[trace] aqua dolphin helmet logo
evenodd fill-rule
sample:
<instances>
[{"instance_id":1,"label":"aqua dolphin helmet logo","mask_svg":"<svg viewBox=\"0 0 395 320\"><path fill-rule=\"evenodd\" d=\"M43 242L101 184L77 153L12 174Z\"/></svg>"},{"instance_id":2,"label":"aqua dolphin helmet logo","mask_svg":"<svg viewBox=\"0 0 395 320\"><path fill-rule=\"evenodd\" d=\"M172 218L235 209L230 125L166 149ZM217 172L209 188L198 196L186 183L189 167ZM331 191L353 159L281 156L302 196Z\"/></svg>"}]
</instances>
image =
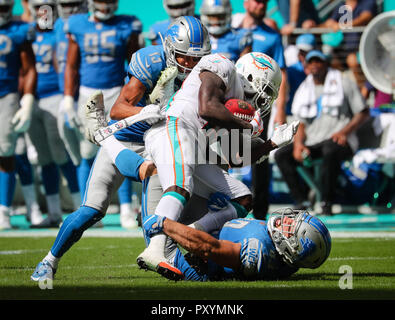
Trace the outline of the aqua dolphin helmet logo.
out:
<instances>
[{"instance_id":1,"label":"aqua dolphin helmet logo","mask_svg":"<svg viewBox=\"0 0 395 320\"><path fill-rule=\"evenodd\" d=\"M263 54L257 55L251 54L254 60L254 64L257 68L265 70L269 68L270 69L274 72L274 68L270 60L267 56Z\"/></svg>"}]
</instances>

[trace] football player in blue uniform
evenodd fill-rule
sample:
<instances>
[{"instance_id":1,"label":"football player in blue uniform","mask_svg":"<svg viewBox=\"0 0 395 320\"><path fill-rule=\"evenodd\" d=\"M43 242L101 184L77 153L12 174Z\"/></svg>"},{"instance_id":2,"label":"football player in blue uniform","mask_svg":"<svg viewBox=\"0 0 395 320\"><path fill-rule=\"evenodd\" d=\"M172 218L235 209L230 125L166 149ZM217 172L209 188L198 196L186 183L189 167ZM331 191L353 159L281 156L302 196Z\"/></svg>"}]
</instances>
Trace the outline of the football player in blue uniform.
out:
<instances>
[{"instance_id":1,"label":"football player in blue uniform","mask_svg":"<svg viewBox=\"0 0 395 320\"><path fill-rule=\"evenodd\" d=\"M316 269L325 262L331 252L331 237L327 228L321 220L305 211L286 208L278 210L271 215L267 221L251 219L236 219L226 222L220 230L210 230L202 231L156 215L149 216L144 219L143 226L146 234L152 236L162 231L189 252L184 256L178 248L172 258L176 267L183 272L184 280L199 281L222 280L234 279L241 280L257 280L280 279L286 278L298 271L299 268ZM215 236L209 235L211 231Z\"/></svg>"},{"instance_id":2,"label":"football player in blue uniform","mask_svg":"<svg viewBox=\"0 0 395 320\"><path fill-rule=\"evenodd\" d=\"M89 173L98 147L83 138L85 119L84 110L80 108L97 89L103 90L107 116L115 100L118 96L124 83L125 73L124 68L125 62L130 60L131 55L140 48L140 39L142 27L140 20L136 16L115 15L118 5L118 0L104 1L89 0L89 13L83 14L73 14L65 21L64 30L69 36L65 76L63 109L67 116L69 125L76 129L76 134L80 137L79 141L75 139L69 141L74 144L74 148L80 151L79 177L81 190L81 194L84 195ZM123 226L130 227L136 226L136 221L132 218L131 201L131 182L126 180L119 190L121 209L121 222ZM78 91L78 105L73 101Z\"/></svg>"},{"instance_id":3,"label":"football player in blue uniform","mask_svg":"<svg viewBox=\"0 0 395 320\"><path fill-rule=\"evenodd\" d=\"M59 104L62 97L59 89L55 53L56 42L55 33L53 29L53 23L56 17L56 0L29 0L29 6L32 16L35 21L34 25L36 29L36 38L32 45L36 59L36 68L38 76L37 82L36 95L37 100L33 110L32 121L27 134L30 140L37 152L37 163L42 169L42 179L45 191L46 201L48 209L48 217L38 225L32 225L32 227L58 227L62 220L62 214L59 190L60 182L60 169L67 180L69 188L73 198L79 197L79 189L77 181L76 170L69 157L58 131L57 120Z\"/></svg>"},{"instance_id":4,"label":"football player in blue uniform","mask_svg":"<svg viewBox=\"0 0 395 320\"><path fill-rule=\"evenodd\" d=\"M0 128L0 229L7 229L11 228L9 215L15 188L15 153L16 141L19 134L27 131L30 125L33 110L34 96L37 80L37 75L35 67L35 59L31 44L34 39L34 28L28 24L20 21L12 21L12 11L15 0L0 0L0 7L0 118L1 123ZM18 92L19 78L20 70L23 76L23 83L21 91L23 95L20 101Z\"/></svg>"},{"instance_id":5,"label":"football player in blue uniform","mask_svg":"<svg viewBox=\"0 0 395 320\"><path fill-rule=\"evenodd\" d=\"M56 21L54 26L56 37L56 57L58 70L58 81L60 92L64 93L64 79L69 37L64 31L65 22L72 14L83 13L87 11L87 5L85 0L57 0L57 9L59 17ZM79 136L76 132L70 125L67 120L64 109L64 100L62 99L59 109L58 124L59 133L72 160L74 165L78 168L81 163L81 158L79 146ZM74 100L78 101L78 89ZM80 190L84 189L82 185L80 185Z\"/></svg>"},{"instance_id":6,"label":"football player in blue uniform","mask_svg":"<svg viewBox=\"0 0 395 320\"><path fill-rule=\"evenodd\" d=\"M168 28L173 21L177 18L181 16L194 16L195 6L195 0L163 0L163 5L165 10L169 17L169 19L162 21L160 21L151 26L148 32L146 37L151 41L151 44L156 45L162 44L162 40L165 36Z\"/></svg>"},{"instance_id":7,"label":"football player in blue uniform","mask_svg":"<svg viewBox=\"0 0 395 320\"><path fill-rule=\"evenodd\" d=\"M250 30L246 29L237 29L231 28L232 7L231 6L230 0L204 0L200 8L200 15L202 23L207 27L210 37L213 53L219 53L225 56L234 62L236 62L238 58L247 53L252 51L252 34Z\"/></svg>"},{"instance_id":8,"label":"football player in blue uniform","mask_svg":"<svg viewBox=\"0 0 395 320\"><path fill-rule=\"evenodd\" d=\"M105 215L113 193L124 180L123 174L140 181L149 175L146 163L142 157L144 150L144 134L151 126L145 122L140 122L120 131L115 138L125 147L119 154L118 159L112 159L107 151L113 147L111 138L105 139L96 157L87 186L83 203L79 209L71 214L64 222L51 249L46 256L38 265L30 279L36 281L43 279L52 279L61 258L75 242L79 240L84 231L101 219ZM168 67L177 66L179 70L169 78L175 81L175 86L181 85L182 81L202 56L210 52L210 44L207 31L203 32L204 28L199 20L193 17L182 17L174 22L173 34L168 39L164 46L152 46L140 49L132 56L128 71L128 80L111 110L111 116L114 120L123 119L131 115L147 112L159 112L158 106L151 104L151 99L156 100L151 96L157 85L161 86L159 80L162 72ZM128 172L120 172L113 163L128 161L130 157L134 157L136 166L128 166ZM87 125L91 132L96 132L95 127L97 123L96 114L86 115ZM103 94L100 92L89 99L88 104L92 102L104 108ZM159 181L156 179L159 191L156 200L159 201L162 193ZM101 127L107 126L106 120L101 117ZM185 52L184 46L192 49ZM192 42L191 38L197 40Z\"/></svg>"}]
</instances>

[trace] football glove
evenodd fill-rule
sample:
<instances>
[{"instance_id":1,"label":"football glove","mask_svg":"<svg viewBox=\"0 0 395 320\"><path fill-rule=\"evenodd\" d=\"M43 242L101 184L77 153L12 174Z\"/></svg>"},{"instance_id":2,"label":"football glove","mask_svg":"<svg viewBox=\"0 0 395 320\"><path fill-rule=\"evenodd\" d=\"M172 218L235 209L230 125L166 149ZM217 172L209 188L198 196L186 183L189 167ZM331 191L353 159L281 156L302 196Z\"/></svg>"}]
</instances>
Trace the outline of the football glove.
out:
<instances>
[{"instance_id":1,"label":"football glove","mask_svg":"<svg viewBox=\"0 0 395 320\"><path fill-rule=\"evenodd\" d=\"M33 94L27 93L29 94L24 94L20 102L20 108L15 114L11 121L11 124L14 125L14 131L18 133L22 133L27 131L29 129L31 121L33 110L34 98Z\"/></svg>"},{"instance_id":2,"label":"football glove","mask_svg":"<svg viewBox=\"0 0 395 320\"><path fill-rule=\"evenodd\" d=\"M262 119L259 111L255 111L255 115L253 119L253 120L249 121L253 128L251 134L252 138L260 136L262 134L264 127Z\"/></svg>"},{"instance_id":3,"label":"football glove","mask_svg":"<svg viewBox=\"0 0 395 320\"><path fill-rule=\"evenodd\" d=\"M223 209L229 204L230 198L229 196L220 192L216 192L211 194L208 200L208 209L215 212L219 211Z\"/></svg>"},{"instance_id":4,"label":"football glove","mask_svg":"<svg viewBox=\"0 0 395 320\"><path fill-rule=\"evenodd\" d=\"M162 107L166 105L174 93L174 80L176 79L178 72L177 66L171 66L163 70L160 77L157 82L155 87L152 92L149 96L151 103L157 104Z\"/></svg>"},{"instance_id":5,"label":"football glove","mask_svg":"<svg viewBox=\"0 0 395 320\"><path fill-rule=\"evenodd\" d=\"M161 216L152 214L144 218L143 223L143 228L145 232L148 237L151 237L163 231L163 224L166 218L166 217Z\"/></svg>"},{"instance_id":6,"label":"football glove","mask_svg":"<svg viewBox=\"0 0 395 320\"><path fill-rule=\"evenodd\" d=\"M151 104L144 107L143 107L139 114L149 113L156 114L154 115L156 116L151 119L146 119L145 122L146 122L150 125L152 125L156 123L165 118L164 115L161 114L161 109L159 105L153 104ZM158 118L157 115L161 115L162 116Z\"/></svg>"},{"instance_id":7,"label":"football glove","mask_svg":"<svg viewBox=\"0 0 395 320\"><path fill-rule=\"evenodd\" d=\"M290 125L286 124L281 125L275 128L273 134L271 138L271 141L276 144L278 148L280 148L289 144L292 142L293 138L297 131L300 123L297 119L296 121L293 121Z\"/></svg>"}]
</instances>

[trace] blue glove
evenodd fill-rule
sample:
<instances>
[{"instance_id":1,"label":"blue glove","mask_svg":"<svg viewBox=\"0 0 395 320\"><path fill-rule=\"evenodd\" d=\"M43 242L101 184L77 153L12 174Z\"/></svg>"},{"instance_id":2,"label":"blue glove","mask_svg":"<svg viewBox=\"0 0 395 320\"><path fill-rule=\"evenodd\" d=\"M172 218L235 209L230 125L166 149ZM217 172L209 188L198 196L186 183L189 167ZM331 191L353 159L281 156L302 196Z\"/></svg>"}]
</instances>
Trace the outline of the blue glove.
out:
<instances>
[{"instance_id":1,"label":"blue glove","mask_svg":"<svg viewBox=\"0 0 395 320\"><path fill-rule=\"evenodd\" d=\"M221 210L227 206L230 200L230 197L224 194L219 192L214 192L216 193L211 194L208 200L208 206L209 210L216 212Z\"/></svg>"},{"instance_id":2,"label":"blue glove","mask_svg":"<svg viewBox=\"0 0 395 320\"><path fill-rule=\"evenodd\" d=\"M143 221L143 227L145 232L148 237L151 237L163 231L163 224L166 218L158 215L150 215L146 217L145 217Z\"/></svg>"}]
</instances>

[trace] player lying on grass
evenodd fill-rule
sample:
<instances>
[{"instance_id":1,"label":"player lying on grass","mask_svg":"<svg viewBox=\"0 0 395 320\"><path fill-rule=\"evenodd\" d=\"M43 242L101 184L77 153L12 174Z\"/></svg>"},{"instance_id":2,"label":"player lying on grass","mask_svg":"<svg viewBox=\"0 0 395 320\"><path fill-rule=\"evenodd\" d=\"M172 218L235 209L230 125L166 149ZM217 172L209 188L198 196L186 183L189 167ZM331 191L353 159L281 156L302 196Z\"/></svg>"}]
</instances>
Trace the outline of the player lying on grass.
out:
<instances>
[{"instance_id":1,"label":"player lying on grass","mask_svg":"<svg viewBox=\"0 0 395 320\"><path fill-rule=\"evenodd\" d=\"M301 268L315 269L322 265L329 256L331 248L331 237L328 230L321 220L310 215L307 211L295 210L284 208L277 211L270 215L268 221L249 219L234 219L225 223L216 236L160 216L152 215L145 218L142 224L147 235L153 236L159 233L164 233L189 252L184 255L178 248L172 258L172 264L183 272L184 280L201 281L236 279L241 280L260 280L285 278L290 276ZM206 230L213 233L214 230Z\"/></svg>"}]
</instances>

